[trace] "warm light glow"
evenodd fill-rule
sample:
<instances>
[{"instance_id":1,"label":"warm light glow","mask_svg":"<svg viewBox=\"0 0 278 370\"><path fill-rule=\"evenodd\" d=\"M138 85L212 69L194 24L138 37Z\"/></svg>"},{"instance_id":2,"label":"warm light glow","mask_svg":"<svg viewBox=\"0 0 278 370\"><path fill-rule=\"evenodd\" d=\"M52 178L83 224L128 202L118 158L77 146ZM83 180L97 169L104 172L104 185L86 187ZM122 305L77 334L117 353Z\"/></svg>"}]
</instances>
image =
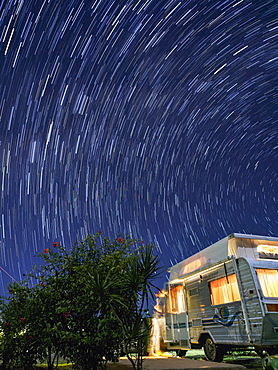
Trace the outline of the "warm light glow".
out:
<instances>
[{"instance_id":1,"label":"warm light glow","mask_svg":"<svg viewBox=\"0 0 278 370\"><path fill-rule=\"evenodd\" d=\"M169 352L157 351L157 352L153 354L153 356L158 357L173 357L173 354Z\"/></svg>"},{"instance_id":2,"label":"warm light glow","mask_svg":"<svg viewBox=\"0 0 278 370\"><path fill-rule=\"evenodd\" d=\"M257 246L257 250L260 258L278 258L278 246L270 245L263 245L261 244Z\"/></svg>"},{"instance_id":3,"label":"warm light glow","mask_svg":"<svg viewBox=\"0 0 278 370\"><path fill-rule=\"evenodd\" d=\"M167 292L168 291L166 291L164 289L160 290L156 295L155 293L156 297L162 298L166 296Z\"/></svg>"},{"instance_id":4,"label":"warm light glow","mask_svg":"<svg viewBox=\"0 0 278 370\"><path fill-rule=\"evenodd\" d=\"M163 309L162 306L157 304L158 305L154 305L154 310L159 313L163 313Z\"/></svg>"},{"instance_id":5,"label":"warm light glow","mask_svg":"<svg viewBox=\"0 0 278 370\"><path fill-rule=\"evenodd\" d=\"M240 295L238 286L235 273L216 280L210 282L210 286L211 296L212 305L224 304L240 300Z\"/></svg>"},{"instance_id":6,"label":"warm light glow","mask_svg":"<svg viewBox=\"0 0 278 370\"><path fill-rule=\"evenodd\" d=\"M256 271L262 291L264 296L269 297L278 297L278 271L274 269L256 269Z\"/></svg>"},{"instance_id":7,"label":"warm light glow","mask_svg":"<svg viewBox=\"0 0 278 370\"><path fill-rule=\"evenodd\" d=\"M201 268L207 261L205 257L203 256L197 259L196 259L182 267L179 274L181 276L189 273Z\"/></svg>"},{"instance_id":8,"label":"warm light glow","mask_svg":"<svg viewBox=\"0 0 278 370\"><path fill-rule=\"evenodd\" d=\"M268 311L271 312L278 312L278 305L276 304L266 304L267 308Z\"/></svg>"},{"instance_id":9,"label":"warm light glow","mask_svg":"<svg viewBox=\"0 0 278 370\"><path fill-rule=\"evenodd\" d=\"M184 290L183 285L178 285L176 286L170 286L170 292L168 300L168 312L175 313L180 313L185 312L185 307Z\"/></svg>"}]
</instances>

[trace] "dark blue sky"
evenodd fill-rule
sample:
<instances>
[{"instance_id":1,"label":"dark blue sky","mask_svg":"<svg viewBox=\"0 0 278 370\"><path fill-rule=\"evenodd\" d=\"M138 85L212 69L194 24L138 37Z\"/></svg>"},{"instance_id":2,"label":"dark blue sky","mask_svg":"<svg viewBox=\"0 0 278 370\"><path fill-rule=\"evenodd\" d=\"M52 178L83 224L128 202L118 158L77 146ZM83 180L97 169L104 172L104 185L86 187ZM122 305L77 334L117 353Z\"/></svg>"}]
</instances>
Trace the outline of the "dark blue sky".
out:
<instances>
[{"instance_id":1,"label":"dark blue sky","mask_svg":"<svg viewBox=\"0 0 278 370\"><path fill-rule=\"evenodd\" d=\"M120 232L155 244L162 263L167 267L233 232L278 236L277 194L278 144L278 93L277 89L278 41L278 1L156 0L125 1L121 0L8 0L1 3L0 14L0 153L1 172L0 261L2 267L18 281L36 261L35 254L57 241L69 248L78 240L99 230L112 238ZM4 294L9 276L0 271L0 294Z\"/></svg>"}]
</instances>

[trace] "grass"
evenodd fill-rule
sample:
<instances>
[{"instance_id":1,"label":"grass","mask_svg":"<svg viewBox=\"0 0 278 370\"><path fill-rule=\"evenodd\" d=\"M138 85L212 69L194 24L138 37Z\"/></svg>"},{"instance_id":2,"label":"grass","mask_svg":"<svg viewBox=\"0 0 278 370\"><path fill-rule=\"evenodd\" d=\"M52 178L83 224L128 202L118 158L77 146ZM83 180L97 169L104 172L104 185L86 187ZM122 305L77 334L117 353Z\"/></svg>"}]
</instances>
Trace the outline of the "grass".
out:
<instances>
[{"instance_id":1,"label":"grass","mask_svg":"<svg viewBox=\"0 0 278 370\"><path fill-rule=\"evenodd\" d=\"M244 366L248 369L257 370L262 370L263 368L262 364L262 360L255 352L250 350L250 353L238 352L234 351L236 352L229 353L224 356L223 363L239 364ZM188 351L185 357L188 358L196 360L205 360L205 355L203 350L192 350Z\"/></svg>"},{"instance_id":2,"label":"grass","mask_svg":"<svg viewBox=\"0 0 278 370\"><path fill-rule=\"evenodd\" d=\"M70 364L59 364L58 367L64 370L70 370L72 369L72 365ZM34 368L37 369L43 369L47 368L47 365L45 364L40 364L42 365L38 365Z\"/></svg>"},{"instance_id":3,"label":"grass","mask_svg":"<svg viewBox=\"0 0 278 370\"><path fill-rule=\"evenodd\" d=\"M130 365L126 365L118 363L111 363L107 364L107 369L110 370L127 370L132 369L132 366ZM72 365L70 364L59 364L58 367L59 369L64 370L72 370ZM34 370L37 369L37 370L46 369L48 365L44 364L40 364L42 365L37 365L34 369Z\"/></svg>"}]
</instances>

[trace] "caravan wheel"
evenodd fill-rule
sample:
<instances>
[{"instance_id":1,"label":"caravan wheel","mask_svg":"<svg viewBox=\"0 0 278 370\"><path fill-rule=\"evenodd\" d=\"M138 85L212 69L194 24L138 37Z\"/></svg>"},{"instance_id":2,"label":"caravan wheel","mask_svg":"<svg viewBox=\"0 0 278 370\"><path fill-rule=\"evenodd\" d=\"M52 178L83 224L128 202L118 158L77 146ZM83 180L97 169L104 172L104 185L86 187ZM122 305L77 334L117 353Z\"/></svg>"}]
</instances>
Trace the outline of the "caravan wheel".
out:
<instances>
[{"instance_id":1,"label":"caravan wheel","mask_svg":"<svg viewBox=\"0 0 278 370\"><path fill-rule=\"evenodd\" d=\"M220 347L215 344L210 337L208 337L205 339L204 346L204 350L207 360L215 362L221 362L223 359L225 351L223 347Z\"/></svg>"},{"instance_id":2,"label":"caravan wheel","mask_svg":"<svg viewBox=\"0 0 278 370\"><path fill-rule=\"evenodd\" d=\"M184 357L186 355L187 351L188 350L184 350L180 349L176 351L178 357Z\"/></svg>"}]
</instances>

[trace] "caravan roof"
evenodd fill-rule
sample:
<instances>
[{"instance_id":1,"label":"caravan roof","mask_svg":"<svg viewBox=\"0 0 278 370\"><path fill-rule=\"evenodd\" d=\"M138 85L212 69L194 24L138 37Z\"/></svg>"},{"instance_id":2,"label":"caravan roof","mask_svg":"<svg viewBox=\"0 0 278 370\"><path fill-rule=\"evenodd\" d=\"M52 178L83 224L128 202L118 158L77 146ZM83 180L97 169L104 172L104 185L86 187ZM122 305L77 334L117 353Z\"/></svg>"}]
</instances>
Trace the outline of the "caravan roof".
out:
<instances>
[{"instance_id":1,"label":"caravan roof","mask_svg":"<svg viewBox=\"0 0 278 370\"><path fill-rule=\"evenodd\" d=\"M278 237L262 236L243 234L237 233L233 233L191 256L170 268L170 281L184 277L189 274L210 266L216 263L224 260L231 256L253 258L257 259L261 258L274 259L278 259Z\"/></svg>"}]
</instances>

